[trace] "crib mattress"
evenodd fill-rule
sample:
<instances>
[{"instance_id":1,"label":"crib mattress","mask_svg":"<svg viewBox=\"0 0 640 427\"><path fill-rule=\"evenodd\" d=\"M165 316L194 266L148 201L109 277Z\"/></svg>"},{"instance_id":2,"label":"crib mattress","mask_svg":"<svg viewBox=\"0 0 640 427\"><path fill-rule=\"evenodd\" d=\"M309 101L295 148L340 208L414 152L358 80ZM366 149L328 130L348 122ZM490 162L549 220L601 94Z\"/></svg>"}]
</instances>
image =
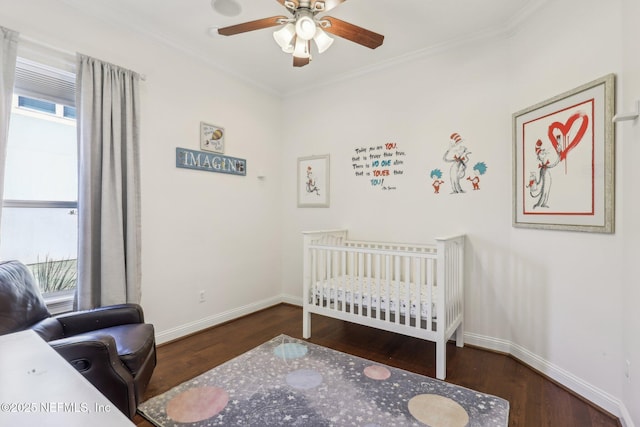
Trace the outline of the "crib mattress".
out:
<instances>
[{"instance_id":1,"label":"crib mattress","mask_svg":"<svg viewBox=\"0 0 640 427\"><path fill-rule=\"evenodd\" d=\"M407 315L407 308L411 317L415 317L419 311L421 319L427 319L430 315L433 319L437 316L436 285L432 286L431 307L429 307L428 294L428 287L425 283L421 287L419 308L418 305L417 286L413 283L391 281L389 292L387 292L387 282L380 281L379 293L377 279L357 276L340 276L326 280L318 281L310 293L319 300L328 299L333 303L343 301L348 304L365 308L378 308L384 312L397 313L399 308L400 315Z\"/></svg>"}]
</instances>

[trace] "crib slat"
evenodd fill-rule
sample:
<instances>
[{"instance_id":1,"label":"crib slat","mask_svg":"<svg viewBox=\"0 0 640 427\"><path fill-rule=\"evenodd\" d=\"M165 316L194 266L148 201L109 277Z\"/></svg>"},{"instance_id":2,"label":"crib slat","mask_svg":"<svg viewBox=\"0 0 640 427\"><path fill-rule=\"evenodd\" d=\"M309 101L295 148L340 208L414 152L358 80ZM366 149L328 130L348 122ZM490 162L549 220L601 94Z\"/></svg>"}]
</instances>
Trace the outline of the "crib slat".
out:
<instances>
[{"instance_id":1,"label":"crib slat","mask_svg":"<svg viewBox=\"0 0 640 427\"><path fill-rule=\"evenodd\" d=\"M400 279L399 275L400 271L400 255L394 255L394 269L393 273L395 286L394 287L394 299L396 303L395 312L395 322L398 326L400 323L400 316L401 312L400 307L400 296L399 287Z\"/></svg>"},{"instance_id":2,"label":"crib slat","mask_svg":"<svg viewBox=\"0 0 640 427\"><path fill-rule=\"evenodd\" d=\"M325 251L319 249L318 254L318 279L324 282L326 281L325 262ZM325 305L328 298L330 298L330 285L327 281L327 285L321 290L323 291L322 298L320 301L320 305L323 306Z\"/></svg>"},{"instance_id":3,"label":"crib slat","mask_svg":"<svg viewBox=\"0 0 640 427\"><path fill-rule=\"evenodd\" d=\"M391 307L391 301L390 294L391 290L390 273L390 255L385 255L385 261L384 268L385 266L384 281L386 290L385 292L386 304L386 308L385 319L387 322L391 322L391 316L392 312Z\"/></svg>"},{"instance_id":4,"label":"crib slat","mask_svg":"<svg viewBox=\"0 0 640 427\"><path fill-rule=\"evenodd\" d=\"M426 329L430 331L432 330L432 323L433 315L432 311L433 305L433 297L434 275L434 263L432 259L426 259L427 269L426 275L427 283L427 296L426 294L427 301L426 314L427 312L426 321Z\"/></svg>"},{"instance_id":5,"label":"crib slat","mask_svg":"<svg viewBox=\"0 0 640 427\"><path fill-rule=\"evenodd\" d=\"M371 295L370 290L371 285L372 269L373 268L371 264L373 255L371 253L367 253L367 281L364 283L360 283L360 289L358 290L360 303L358 313L361 316L365 316L365 304L367 304L365 299L365 295ZM371 314L371 304L369 303L366 308L367 314Z\"/></svg>"},{"instance_id":6,"label":"crib slat","mask_svg":"<svg viewBox=\"0 0 640 427\"><path fill-rule=\"evenodd\" d=\"M370 306L373 310L374 307L376 313L374 317L379 320L380 316L380 298L382 295L380 292L380 278L382 275L380 271L382 264L382 254L376 254L376 271L375 290L374 294L369 294L369 298L371 298ZM373 296L375 294L376 305L377 306L373 307Z\"/></svg>"},{"instance_id":7,"label":"crib slat","mask_svg":"<svg viewBox=\"0 0 640 427\"><path fill-rule=\"evenodd\" d=\"M351 265L351 276L352 280L349 284L349 288L351 289L351 302L352 306L351 311L353 312L355 307L353 307L355 301L356 285L360 280L361 271L360 267L362 254L359 251L352 254Z\"/></svg>"},{"instance_id":8,"label":"crib slat","mask_svg":"<svg viewBox=\"0 0 640 427\"><path fill-rule=\"evenodd\" d=\"M344 296L343 299L342 311L350 312L350 306L347 306L347 299L348 285L346 281L347 276L346 276L345 272L346 256L346 252L342 251L338 253L340 260L340 267L338 273L337 272L340 282L340 286L343 291Z\"/></svg>"},{"instance_id":9,"label":"crib slat","mask_svg":"<svg viewBox=\"0 0 640 427\"><path fill-rule=\"evenodd\" d=\"M344 296L346 291L344 281L343 283L343 278L339 276L334 274L332 277L336 278L336 284L335 295L334 299L335 301L333 309L339 311L344 311ZM330 256L332 257L335 255L335 251L331 251ZM342 290L342 293L339 291Z\"/></svg>"},{"instance_id":10,"label":"crib slat","mask_svg":"<svg viewBox=\"0 0 640 427\"><path fill-rule=\"evenodd\" d=\"M325 258L324 263L325 266L324 277L330 284L331 276L331 263L330 254L329 250L325 250L323 253ZM325 306L330 308L331 306L331 288L329 288L329 294L327 298L326 299Z\"/></svg>"},{"instance_id":11,"label":"crib slat","mask_svg":"<svg viewBox=\"0 0 640 427\"><path fill-rule=\"evenodd\" d=\"M411 315L410 311L411 307L411 292L409 280L410 280L410 257L404 256L404 262L403 273L401 277L403 280L403 287L405 291L405 302L406 306L405 311L404 323L407 327L410 325Z\"/></svg>"},{"instance_id":12,"label":"crib slat","mask_svg":"<svg viewBox=\"0 0 640 427\"><path fill-rule=\"evenodd\" d=\"M326 281L326 272L325 267L326 263L325 261L326 255L326 251L320 250L318 252L318 263L319 261L318 270L318 275L321 280ZM330 297L330 282L325 282L327 283L325 287L323 287L323 293L322 298L319 304L324 307L327 303L327 301Z\"/></svg>"},{"instance_id":13,"label":"crib slat","mask_svg":"<svg viewBox=\"0 0 640 427\"><path fill-rule=\"evenodd\" d=\"M410 280L410 283L413 283L415 287L415 294L414 298L416 309L414 320L415 323L414 326L419 329L421 325L422 309L422 290L423 284L422 271L421 271L423 260L419 258L413 258L413 280ZM411 306L413 306L413 302L411 302Z\"/></svg>"},{"instance_id":14,"label":"crib slat","mask_svg":"<svg viewBox=\"0 0 640 427\"><path fill-rule=\"evenodd\" d=\"M318 290L318 276L316 273L315 265L316 265L316 249L309 249L308 255L309 257L309 279L311 283L304 286L309 288L309 297L305 303L305 304L309 304L316 305L316 293Z\"/></svg>"},{"instance_id":15,"label":"crib slat","mask_svg":"<svg viewBox=\"0 0 640 427\"><path fill-rule=\"evenodd\" d=\"M358 252L358 279L353 284L353 291L351 297L352 303L353 301L353 306L351 311L355 312L357 288L361 286L363 280L365 275L364 268L364 257L366 256L366 252Z\"/></svg>"},{"instance_id":16,"label":"crib slat","mask_svg":"<svg viewBox=\"0 0 640 427\"><path fill-rule=\"evenodd\" d=\"M322 293L324 292L323 288L318 282L317 267L317 249L311 249L310 252L311 263L310 270L312 291L313 305L318 305L317 297L318 299L318 293L322 298ZM319 289L318 286L321 286Z\"/></svg>"}]
</instances>

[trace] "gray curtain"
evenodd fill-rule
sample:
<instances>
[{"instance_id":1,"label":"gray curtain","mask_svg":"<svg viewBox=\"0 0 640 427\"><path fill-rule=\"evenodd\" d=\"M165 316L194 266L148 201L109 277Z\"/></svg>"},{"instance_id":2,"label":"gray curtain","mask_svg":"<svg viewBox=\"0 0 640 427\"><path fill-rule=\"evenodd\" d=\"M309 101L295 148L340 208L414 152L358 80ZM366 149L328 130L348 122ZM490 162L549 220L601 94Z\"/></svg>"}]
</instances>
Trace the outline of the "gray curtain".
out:
<instances>
[{"instance_id":1,"label":"gray curtain","mask_svg":"<svg viewBox=\"0 0 640 427\"><path fill-rule=\"evenodd\" d=\"M78 197L79 217L78 284L76 294L75 309L86 309L127 302L140 303L140 183L139 160L139 75L135 73L84 55L78 55L76 98L77 124L79 143L79 193Z\"/></svg>"},{"instance_id":2,"label":"gray curtain","mask_svg":"<svg viewBox=\"0 0 640 427\"><path fill-rule=\"evenodd\" d=\"M18 33L0 26L0 219L1 221L3 195L4 189L5 162L7 150L7 143L13 91L15 76L16 61L17 57Z\"/></svg>"}]
</instances>

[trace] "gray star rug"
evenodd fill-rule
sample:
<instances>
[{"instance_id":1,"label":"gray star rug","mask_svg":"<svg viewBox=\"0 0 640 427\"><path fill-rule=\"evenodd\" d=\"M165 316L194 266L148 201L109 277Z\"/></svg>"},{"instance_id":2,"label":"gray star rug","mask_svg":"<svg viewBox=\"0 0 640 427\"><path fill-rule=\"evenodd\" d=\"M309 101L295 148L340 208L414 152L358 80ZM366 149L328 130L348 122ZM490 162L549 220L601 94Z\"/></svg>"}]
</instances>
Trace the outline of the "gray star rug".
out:
<instances>
[{"instance_id":1,"label":"gray star rug","mask_svg":"<svg viewBox=\"0 0 640 427\"><path fill-rule=\"evenodd\" d=\"M138 410L144 417L157 426L252 426L260 427L281 426L356 426L360 427L415 426L445 427L488 426L506 427L508 423L509 403L504 399L343 353L285 335L281 335L203 374L141 404Z\"/></svg>"}]
</instances>

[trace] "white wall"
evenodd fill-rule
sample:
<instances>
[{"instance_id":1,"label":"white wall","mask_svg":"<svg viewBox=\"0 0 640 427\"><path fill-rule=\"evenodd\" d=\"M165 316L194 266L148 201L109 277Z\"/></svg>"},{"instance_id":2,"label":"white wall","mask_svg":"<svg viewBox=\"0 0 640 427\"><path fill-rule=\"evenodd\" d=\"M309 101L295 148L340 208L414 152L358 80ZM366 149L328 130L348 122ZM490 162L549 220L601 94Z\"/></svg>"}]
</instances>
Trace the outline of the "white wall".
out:
<instances>
[{"instance_id":1,"label":"white wall","mask_svg":"<svg viewBox=\"0 0 640 427\"><path fill-rule=\"evenodd\" d=\"M632 56L632 42L622 51L621 2L572 1L550 2L514 28L510 36L475 43L298 95L285 100L285 111L308 111L285 125L284 165L289 165L283 180L284 237L283 284L286 295L301 296L301 230L346 227L354 238L427 242L437 235L461 231L468 233L466 308L466 331L470 342L513 353L616 415L636 405L638 386L625 385L623 359L631 357L636 367L638 348L637 328L623 326L639 321L628 302L625 318L622 311L632 286L630 268L625 272L623 261L637 258L637 245L626 236L634 226L626 207L638 209L638 194L620 184L633 166L618 149L616 233L612 235L512 228L512 207L512 113L611 73L623 76L623 55ZM470 164L484 160L489 168L481 181L481 191L450 195L447 182L439 195L434 195L428 173L441 159L452 132L460 132L472 153ZM381 192L353 174L350 158L355 147L376 145L396 141L408 155L404 179L397 179L397 191ZM327 153L331 155L331 207L327 209L296 209L296 157ZM626 90L619 78L618 94Z\"/></svg>"},{"instance_id":2,"label":"white wall","mask_svg":"<svg viewBox=\"0 0 640 427\"><path fill-rule=\"evenodd\" d=\"M636 426L640 424L640 311L637 306L640 299L640 288L637 265L640 253L638 242L640 238L640 194L637 183L640 179L640 171L637 160L640 156L640 119L633 122L624 122L618 125L618 134L619 167L623 169L618 182L622 198L619 207L622 211L624 226L624 250L623 257L625 266L622 279L623 305L623 337L622 363L631 362L630 378L623 381L623 400ZM622 38L623 56L623 71L620 77L621 86L619 107L621 112L630 112L635 110L635 103L640 101L640 59L637 42L640 38L640 27L638 23L640 16L640 3L636 0L623 0L622 14L623 30Z\"/></svg>"},{"instance_id":3,"label":"white wall","mask_svg":"<svg viewBox=\"0 0 640 427\"><path fill-rule=\"evenodd\" d=\"M69 52L81 52L134 70L146 76L146 81L141 83L142 107L141 141L142 197L142 302L147 320L155 324L160 342L279 300L280 292L280 183L281 100L215 70L198 60L170 49L152 40L100 20L85 16L61 2L41 0L12 1L0 0L0 25L19 31L23 37ZM224 127L226 132L226 155L247 159L247 177L175 168L175 147L199 149L199 130L200 120ZM200 290L205 290L206 303L198 303ZM267 177L263 181L257 178L258 170Z\"/></svg>"},{"instance_id":4,"label":"white wall","mask_svg":"<svg viewBox=\"0 0 640 427\"><path fill-rule=\"evenodd\" d=\"M622 254L624 242L625 223L620 210L616 216L616 233L612 235L562 232L511 229L512 253L521 254L520 259L525 266L536 272L536 280L528 283L517 281L513 283L516 289L511 318L521 318L512 339L518 344L566 371L614 396L619 396L623 376L621 363L622 321L620 308L623 300L622 287ZM610 73L620 74L622 70L622 50L620 46L620 2L551 2L523 25L511 40L510 72L512 85L510 98L512 111L516 111ZM540 295L544 295L545 303L532 305L528 295ZM545 321L540 327L528 328L539 321L540 315ZM530 314L522 319L522 310ZM616 178L623 172L619 168Z\"/></svg>"}]
</instances>

